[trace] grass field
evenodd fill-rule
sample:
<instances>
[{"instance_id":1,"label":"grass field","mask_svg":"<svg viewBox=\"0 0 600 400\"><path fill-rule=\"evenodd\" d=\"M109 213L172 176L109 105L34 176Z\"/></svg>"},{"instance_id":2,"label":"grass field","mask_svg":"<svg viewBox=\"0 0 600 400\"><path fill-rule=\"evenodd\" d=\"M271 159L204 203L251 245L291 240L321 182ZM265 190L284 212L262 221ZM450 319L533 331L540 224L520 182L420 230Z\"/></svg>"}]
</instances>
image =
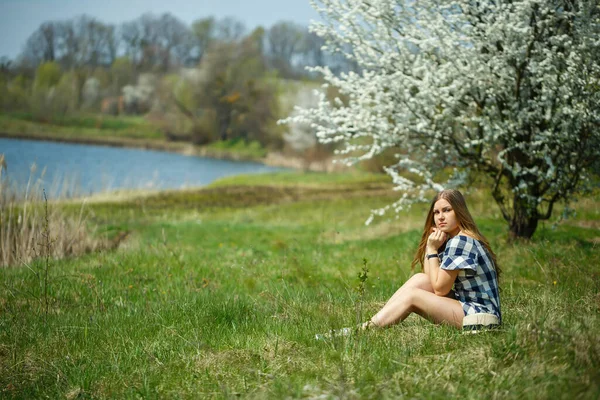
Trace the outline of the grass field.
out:
<instances>
[{"instance_id":1,"label":"grass field","mask_svg":"<svg viewBox=\"0 0 600 400\"><path fill-rule=\"evenodd\" d=\"M505 226L490 198L481 190L466 195L476 220L498 254L503 270L501 298L505 325L501 331L470 336L444 326L435 326L413 315L397 326L324 342L314 341L314 334L365 320L411 275L410 266L427 206L417 206L393 221L380 219L365 227L369 210L389 203L398 196L381 176L284 173L223 180L205 189L121 197L88 203L89 220L110 237L128 233L118 249L45 264L44 258L29 265L0 269L0 397L11 398L384 398L574 398L597 399L600 395L600 209L599 194L577 202L577 216L553 228L551 222L541 226L531 242L508 243ZM358 275L366 264L368 273L361 296ZM65 204L66 211L80 209L76 204Z\"/></svg>"}]
</instances>

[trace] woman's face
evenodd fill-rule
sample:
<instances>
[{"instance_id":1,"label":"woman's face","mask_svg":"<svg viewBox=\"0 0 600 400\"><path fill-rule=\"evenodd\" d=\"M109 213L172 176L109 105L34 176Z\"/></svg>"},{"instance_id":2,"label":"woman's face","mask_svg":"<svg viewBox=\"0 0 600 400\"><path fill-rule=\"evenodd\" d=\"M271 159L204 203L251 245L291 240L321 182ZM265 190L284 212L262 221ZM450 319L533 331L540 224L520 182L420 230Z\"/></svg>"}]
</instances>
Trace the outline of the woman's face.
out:
<instances>
[{"instance_id":1,"label":"woman's face","mask_svg":"<svg viewBox=\"0 0 600 400\"><path fill-rule=\"evenodd\" d=\"M448 201L444 199L439 199L434 205L433 213L435 226L438 229L452 237L456 235L460 230L456 216L454 211L452 207Z\"/></svg>"}]
</instances>

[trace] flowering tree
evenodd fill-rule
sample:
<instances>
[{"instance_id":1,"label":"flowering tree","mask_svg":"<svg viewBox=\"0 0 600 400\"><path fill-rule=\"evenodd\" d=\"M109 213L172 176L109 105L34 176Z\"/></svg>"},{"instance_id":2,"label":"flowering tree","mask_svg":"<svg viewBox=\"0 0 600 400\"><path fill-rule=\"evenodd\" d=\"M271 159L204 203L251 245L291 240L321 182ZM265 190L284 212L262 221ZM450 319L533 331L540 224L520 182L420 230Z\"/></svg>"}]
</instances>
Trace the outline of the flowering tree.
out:
<instances>
[{"instance_id":1,"label":"flowering tree","mask_svg":"<svg viewBox=\"0 0 600 400\"><path fill-rule=\"evenodd\" d=\"M361 72L335 75L326 67L313 68L324 76L326 84L337 87L342 97L330 102L321 92L318 107L301 110L287 121L310 122L321 142L337 142L347 162L369 159L386 150L395 149L398 162L385 168L402 195L399 200L383 209L373 211L373 215L380 215L390 208L397 211L417 200L424 200L426 190L463 186L474 171L484 175L513 237L532 237L539 220L550 219L555 202L566 201L589 186L589 173L600 154L600 10L597 0L322 0L311 2L325 22L313 23L311 30L326 39L328 50L342 53L359 66ZM436 179L442 170L454 172L448 180Z\"/></svg>"}]
</instances>

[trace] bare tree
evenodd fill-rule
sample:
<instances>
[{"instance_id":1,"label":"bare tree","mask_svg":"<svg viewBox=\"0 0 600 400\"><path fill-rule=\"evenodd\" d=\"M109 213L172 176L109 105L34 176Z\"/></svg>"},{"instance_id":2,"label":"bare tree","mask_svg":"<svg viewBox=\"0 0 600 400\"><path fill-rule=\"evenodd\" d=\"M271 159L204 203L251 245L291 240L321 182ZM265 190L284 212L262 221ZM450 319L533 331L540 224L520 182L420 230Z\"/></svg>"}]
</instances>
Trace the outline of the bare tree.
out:
<instances>
[{"instance_id":1,"label":"bare tree","mask_svg":"<svg viewBox=\"0 0 600 400\"><path fill-rule=\"evenodd\" d=\"M117 44L113 26L105 24L91 17L83 15L74 19L63 21L46 22L31 35L27 42L22 55L24 59L34 67L44 62L53 61L59 61L63 67L68 69L84 65L98 66L103 65L110 65L116 56Z\"/></svg>"},{"instance_id":2,"label":"bare tree","mask_svg":"<svg viewBox=\"0 0 600 400\"><path fill-rule=\"evenodd\" d=\"M125 53L131 61L143 70L159 69L165 72L175 65L186 65L190 63L194 43L192 31L180 20L168 13L157 16L148 13L131 22L123 24L119 30L121 40L125 49Z\"/></svg>"},{"instance_id":3,"label":"bare tree","mask_svg":"<svg viewBox=\"0 0 600 400\"><path fill-rule=\"evenodd\" d=\"M80 64L95 66L112 64L115 55L114 30L113 26L104 24L96 19L84 15L75 20L75 29L78 34L80 54Z\"/></svg>"},{"instance_id":4,"label":"bare tree","mask_svg":"<svg viewBox=\"0 0 600 400\"><path fill-rule=\"evenodd\" d=\"M239 40L243 37L246 32L246 28L244 23L232 17L226 17L222 19L217 21L215 27L215 37L222 42L234 42Z\"/></svg>"},{"instance_id":5,"label":"bare tree","mask_svg":"<svg viewBox=\"0 0 600 400\"><path fill-rule=\"evenodd\" d=\"M165 13L156 21L157 25L157 40L160 47L162 58L160 68L165 71L175 64L185 64L192 48L192 35L190 30L182 21L167 13Z\"/></svg>"},{"instance_id":6,"label":"bare tree","mask_svg":"<svg viewBox=\"0 0 600 400\"><path fill-rule=\"evenodd\" d=\"M71 68L79 64L80 58L80 51L81 41L74 22L73 20L59 22L59 30L61 38L60 44L60 48L62 55L62 63L67 68Z\"/></svg>"},{"instance_id":7,"label":"bare tree","mask_svg":"<svg viewBox=\"0 0 600 400\"><path fill-rule=\"evenodd\" d=\"M192 61L197 64L201 62L209 47L211 46L215 39L216 31L216 20L212 17L197 20L192 23L192 28L193 42L194 46L191 53Z\"/></svg>"},{"instance_id":8,"label":"bare tree","mask_svg":"<svg viewBox=\"0 0 600 400\"><path fill-rule=\"evenodd\" d=\"M7 74L11 71L12 63L12 62L8 57L4 56L3 56L1 57L0 58L0 73Z\"/></svg>"},{"instance_id":9,"label":"bare tree","mask_svg":"<svg viewBox=\"0 0 600 400\"><path fill-rule=\"evenodd\" d=\"M326 54L322 48L325 44L325 40L314 33L308 31L303 37L301 46L302 64L306 66L317 66L326 64Z\"/></svg>"},{"instance_id":10,"label":"bare tree","mask_svg":"<svg viewBox=\"0 0 600 400\"><path fill-rule=\"evenodd\" d=\"M110 65L116 60L118 51L119 44L119 40L116 32L117 30L115 25L108 25L106 33L106 42L107 50L106 48L108 59L108 64Z\"/></svg>"},{"instance_id":11,"label":"bare tree","mask_svg":"<svg viewBox=\"0 0 600 400\"><path fill-rule=\"evenodd\" d=\"M45 22L35 31L30 36L26 42L22 55L23 60L34 67L43 62L55 60L58 48L57 35L58 27L56 22Z\"/></svg>"},{"instance_id":12,"label":"bare tree","mask_svg":"<svg viewBox=\"0 0 600 400\"><path fill-rule=\"evenodd\" d=\"M266 41L268 46L267 51L269 60L272 67L279 70L283 76L289 77L294 76L294 57L300 53L303 39L307 29L291 22L279 22L272 26L266 33Z\"/></svg>"},{"instance_id":13,"label":"bare tree","mask_svg":"<svg viewBox=\"0 0 600 400\"><path fill-rule=\"evenodd\" d=\"M138 24L138 28L140 32L140 43L141 57L139 64L142 69L149 70L153 68L153 66L157 65L161 57L160 53L161 49L159 43L158 23L156 21L156 17L152 14L147 13L138 18L135 22Z\"/></svg>"},{"instance_id":14,"label":"bare tree","mask_svg":"<svg viewBox=\"0 0 600 400\"><path fill-rule=\"evenodd\" d=\"M126 22L121 25L118 30L118 36L123 47L125 54L134 65L138 65L142 57L142 34L141 29L137 21L132 21L130 22Z\"/></svg>"}]
</instances>

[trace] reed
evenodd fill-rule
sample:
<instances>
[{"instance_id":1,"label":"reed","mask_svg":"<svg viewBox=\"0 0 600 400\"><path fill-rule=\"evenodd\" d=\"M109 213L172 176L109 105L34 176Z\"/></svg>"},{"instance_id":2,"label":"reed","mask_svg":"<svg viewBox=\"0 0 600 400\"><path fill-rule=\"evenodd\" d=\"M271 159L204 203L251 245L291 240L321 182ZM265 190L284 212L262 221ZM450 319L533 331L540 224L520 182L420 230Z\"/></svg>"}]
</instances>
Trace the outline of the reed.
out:
<instances>
[{"instance_id":1,"label":"reed","mask_svg":"<svg viewBox=\"0 0 600 400\"><path fill-rule=\"evenodd\" d=\"M0 153L0 267L26 265L33 260L46 254L53 259L58 259L74 255L79 255L102 248L107 247L108 241L96 234L97 230L89 220L84 200L83 199L77 213L67 213L61 208L59 203L50 201L46 202L44 198L44 181L40 178L36 179L32 178L36 166L32 166L32 172L25 187L19 187L7 178L7 166L4 156ZM44 242L44 232L48 233L49 241ZM53 194L57 190L45 190ZM44 243L52 244L44 249Z\"/></svg>"}]
</instances>

